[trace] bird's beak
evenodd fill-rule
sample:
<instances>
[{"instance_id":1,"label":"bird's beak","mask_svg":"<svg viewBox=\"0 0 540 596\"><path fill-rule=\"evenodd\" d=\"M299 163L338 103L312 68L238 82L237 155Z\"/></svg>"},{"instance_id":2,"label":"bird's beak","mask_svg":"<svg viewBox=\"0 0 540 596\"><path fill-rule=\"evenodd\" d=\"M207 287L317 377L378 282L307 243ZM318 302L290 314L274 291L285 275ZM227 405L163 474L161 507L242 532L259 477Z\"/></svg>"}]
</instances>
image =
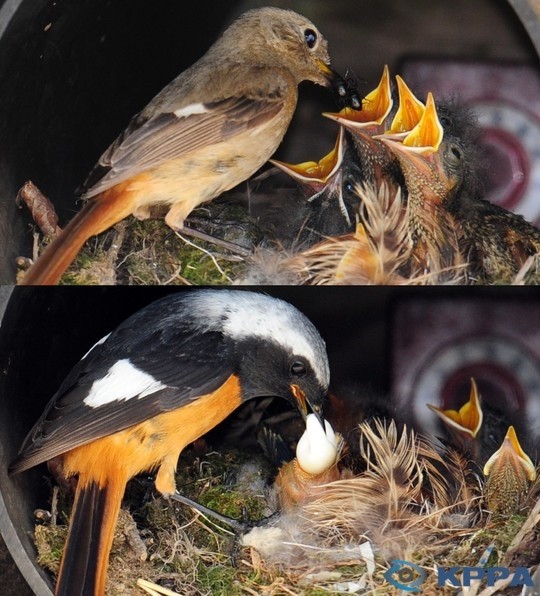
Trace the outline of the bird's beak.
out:
<instances>
[{"instance_id":1,"label":"bird's beak","mask_svg":"<svg viewBox=\"0 0 540 596\"><path fill-rule=\"evenodd\" d=\"M427 99L425 109L418 123L403 139L402 143L395 140L395 135L391 134L378 136L382 141L386 143L397 156L406 156L415 164L422 163L422 160L414 159L413 155L416 154L423 156L428 156L438 151L443 140L444 132L441 124L438 118L433 95L429 93ZM411 110L416 109L411 106ZM395 127L399 127L398 122Z\"/></svg>"},{"instance_id":2,"label":"bird's beak","mask_svg":"<svg viewBox=\"0 0 540 596\"><path fill-rule=\"evenodd\" d=\"M443 139L444 132L438 117L434 100L432 93L428 93L425 109L418 123L403 140L403 146L408 148L413 151L421 153L432 153L437 152Z\"/></svg>"},{"instance_id":3,"label":"bird's beak","mask_svg":"<svg viewBox=\"0 0 540 596\"><path fill-rule=\"evenodd\" d=\"M434 412L442 419L444 423L475 438L481 427L483 419L483 412L481 407L480 398L475 380L471 378L471 387L469 399L458 411L451 409L444 410L433 405L427 404L430 409Z\"/></svg>"},{"instance_id":4,"label":"bird's beak","mask_svg":"<svg viewBox=\"0 0 540 596\"><path fill-rule=\"evenodd\" d=\"M290 164L276 160L270 160L270 162L282 170L298 182L303 182L311 185L312 183L317 182L324 184L338 171L343 160L344 148L344 135L342 129L340 128L337 140L333 150L317 162L313 161L304 162L299 164Z\"/></svg>"},{"instance_id":5,"label":"bird's beak","mask_svg":"<svg viewBox=\"0 0 540 596\"><path fill-rule=\"evenodd\" d=\"M441 161L440 149L444 132L441 124L438 118L433 96L429 92L426 104L425 110L419 122L405 137L402 142L396 141L392 134L375 137L385 143L399 160L403 170L412 170L422 175L423 179L430 181L437 180L450 190L452 186L451 182L445 173ZM441 198L428 184L424 193L424 199L439 202Z\"/></svg>"},{"instance_id":6,"label":"bird's beak","mask_svg":"<svg viewBox=\"0 0 540 596\"><path fill-rule=\"evenodd\" d=\"M332 85L337 81L342 80L342 77L335 71L331 68L329 64L326 63L322 60L317 60L317 64L320 71L326 79L328 86Z\"/></svg>"},{"instance_id":7,"label":"bird's beak","mask_svg":"<svg viewBox=\"0 0 540 596\"><path fill-rule=\"evenodd\" d=\"M307 397L303 390L297 384L292 384L290 387L291 392L295 400L295 402L304 420L307 420L308 410L308 406L324 429L324 421L322 409L320 405L312 403Z\"/></svg>"},{"instance_id":8,"label":"bird's beak","mask_svg":"<svg viewBox=\"0 0 540 596\"><path fill-rule=\"evenodd\" d=\"M334 120L354 132L356 129L364 129L368 127L381 126L391 110L393 103L391 91L389 70L387 65L385 65L381 79L377 87L367 95L362 101L362 106L361 110L356 110L346 107L337 113L323 113L324 116Z\"/></svg>"},{"instance_id":9,"label":"bird's beak","mask_svg":"<svg viewBox=\"0 0 540 596\"><path fill-rule=\"evenodd\" d=\"M536 478L536 470L534 465L529 457L523 450L518 440L514 427L510 426L500 448L489 458L484 467L483 472L486 477L500 465L504 463L508 463L517 470L521 467L527 477L532 483Z\"/></svg>"},{"instance_id":10,"label":"bird's beak","mask_svg":"<svg viewBox=\"0 0 540 596\"><path fill-rule=\"evenodd\" d=\"M426 107L412 92L401 77L397 74L396 78L398 89L399 107L391 123L390 129L385 134L386 138L403 139L418 125L425 111Z\"/></svg>"}]
</instances>

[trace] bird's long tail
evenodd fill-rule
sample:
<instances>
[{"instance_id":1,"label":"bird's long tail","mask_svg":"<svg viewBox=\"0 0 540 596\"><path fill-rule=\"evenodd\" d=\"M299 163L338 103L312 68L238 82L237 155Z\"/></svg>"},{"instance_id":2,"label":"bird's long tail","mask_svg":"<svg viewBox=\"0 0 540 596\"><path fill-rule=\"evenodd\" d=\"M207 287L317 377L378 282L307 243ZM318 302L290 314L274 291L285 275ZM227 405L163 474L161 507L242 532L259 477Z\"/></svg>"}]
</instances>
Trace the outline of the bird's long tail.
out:
<instances>
[{"instance_id":1,"label":"bird's long tail","mask_svg":"<svg viewBox=\"0 0 540 596\"><path fill-rule=\"evenodd\" d=\"M55 596L104 596L109 557L122 498L127 480L118 476L111 477L104 486L93 480L85 482L80 476L77 487L67 540L64 550L55 592Z\"/></svg>"},{"instance_id":2,"label":"bird's long tail","mask_svg":"<svg viewBox=\"0 0 540 596\"><path fill-rule=\"evenodd\" d=\"M122 190L115 187L102 194L89 200L81 210L68 224L54 241L47 248L23 278L21 285L55 285L72 262L88 238L104 231L129 215L133 212L133 206Z\"/></svg>"}]
</instances>

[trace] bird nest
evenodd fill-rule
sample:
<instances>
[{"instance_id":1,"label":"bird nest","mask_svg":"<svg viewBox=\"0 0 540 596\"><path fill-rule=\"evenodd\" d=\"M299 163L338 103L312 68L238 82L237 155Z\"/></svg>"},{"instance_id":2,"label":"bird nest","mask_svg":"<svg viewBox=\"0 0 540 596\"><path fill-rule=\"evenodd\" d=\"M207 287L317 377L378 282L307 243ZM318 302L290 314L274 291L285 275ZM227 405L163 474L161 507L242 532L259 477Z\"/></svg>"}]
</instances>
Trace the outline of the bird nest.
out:
<instances>
[{"instance_id":1,"label":"bird nest","mask_svg":"<svg viewBox=\"0 0 540 596\"><path fill-rule=\"evenodd\" d=\"M540 558L540 483L533 484L519 506L510 513L496 517L484 509L483 478L460 453L421 438L409 429L398 431L394 423L375 421L361 424L360 445L342 459L342 479L330 483L294 511L280 512L272 485L272 471L260 452L228 449L222 445L220 451L211 451L208 443L201 439L182 454L177 480L180 492L232 518L257 520L277 511L269 522L241 536L189 508L154 495L150 479L138 477L129 483L110 559L107 594L265 594L310 595L332 593L401 594L392 582L391 568L396 559L412 563L426 575L420 591L424 594L455 593L455 587L439 587L436 570L440 567L495 567L530 569L531 575ZM70 498L54 489L51 511L39 511L35 537L41 565L56 574L66 533ZM511 576L492 588L478 581L460 587L463 595L519 593L520 589L509 587Z\"/></svg>"},{"instance_id":2,"label":"bird nest","mask_svg":"<svg viewBox=\"0 0 540 596\"><path fill-rule=\"evenodd\" d=\"M407 207L399 189L392 191L384 184L377 190L369 186L356 185L357 209L357 223L354 232L333 236L324 235L298 222L286 234L265 223L265 216L253 217L245 206L256 193L243 192L230 193L194 211L187 224L216 240L210 242L171 230L160 218L143 221L130 217L88 242L75 261L62 278L61 283L69 285L392 285L446 285L483 283L469 271L468 264L459 253L451 263L417 263L414 257L414 242L409 231ZM512 281L515 285L537 284L540 276L540 255L528 259ZM273 188L269 197L279 204L289 200L290 188ZM50 240L36 232L33 261L39 255ZM23 270L28 263L22 258L19 262Z\"/></svg>"}]
</instances>

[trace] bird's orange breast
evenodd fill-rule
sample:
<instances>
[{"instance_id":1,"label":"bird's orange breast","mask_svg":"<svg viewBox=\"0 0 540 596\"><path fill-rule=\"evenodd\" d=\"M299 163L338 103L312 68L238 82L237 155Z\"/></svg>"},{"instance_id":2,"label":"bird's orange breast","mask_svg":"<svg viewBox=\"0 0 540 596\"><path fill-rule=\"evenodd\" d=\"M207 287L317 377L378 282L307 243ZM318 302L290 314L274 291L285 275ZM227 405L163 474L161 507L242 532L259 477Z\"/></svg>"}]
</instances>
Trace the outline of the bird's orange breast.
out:
<instances>
[{"instance_id":1,"label":"bird's orange breast","mask_svg":"<svg viewBox=\"0 0 540 596\"><path fill-rule=\"evenodd\" d=\"M160 470L158 476L164 474L174 486L174 471L179 454L183 448L216 426L241 404L240 384L237 375L231 375L227 381L215 392L199 397L192 402L169 412L162 413L143 422L69 451L63 457L63 469L66 476L79 475L96 482L101 486L105 486L112 473L127 479L143 471L155 469L165 463L166 470ZM156 482L157 488L162 492L171 492L172 486L167 487L167 491Z\"/></svg>"}]
</instances>

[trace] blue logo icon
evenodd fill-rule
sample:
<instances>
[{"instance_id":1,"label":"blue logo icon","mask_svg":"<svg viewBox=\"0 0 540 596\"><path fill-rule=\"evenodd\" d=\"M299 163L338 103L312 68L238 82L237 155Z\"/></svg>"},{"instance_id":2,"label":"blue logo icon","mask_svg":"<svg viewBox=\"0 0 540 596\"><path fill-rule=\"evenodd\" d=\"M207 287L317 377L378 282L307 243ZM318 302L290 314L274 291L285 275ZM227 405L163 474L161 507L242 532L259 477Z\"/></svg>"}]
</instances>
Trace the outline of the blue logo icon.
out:
<instances>
[{"instance_id":1,"label":"blue logo icon","mask_svg":"<svg viewBox=\"0 0 540 596\"><path fill-rule=\"evenodd\" d=\"M384 579L397 588L409 592L419 592L421 586L426 579L426 571L416 564L402 560L392 560L392 565L384 574Z\"/></svg>"}]
</instances>

